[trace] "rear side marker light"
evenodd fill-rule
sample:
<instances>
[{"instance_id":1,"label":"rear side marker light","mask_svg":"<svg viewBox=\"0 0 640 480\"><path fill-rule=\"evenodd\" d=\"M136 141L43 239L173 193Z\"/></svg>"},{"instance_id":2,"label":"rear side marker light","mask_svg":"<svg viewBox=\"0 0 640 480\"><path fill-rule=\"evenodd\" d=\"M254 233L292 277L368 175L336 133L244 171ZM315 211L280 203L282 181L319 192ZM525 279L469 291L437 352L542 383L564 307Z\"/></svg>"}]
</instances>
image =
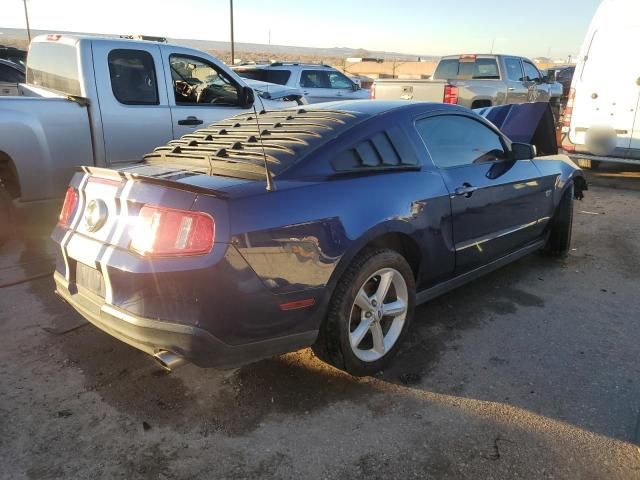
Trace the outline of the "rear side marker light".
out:
<instances>
[{"instance_id":1,"label":"rear side marker light","mask_svg":"<svg viewBox=\"0 0 640 480\"><path fill-rule=\"evenodd\" d=\"M189 256L209 253L213 247L215 234L215 223L213 218L207 213L173 209L148 205L143 205L135 221L131 237L131 249L145 256Z\"/></svg>"},{"instance_id":2,"label":"rear side marker light","mask_svg":"<svg viewBox=\"0 0 640 480\"><path fill-rule=\"evenodd\" d=\"M308 298L310 299L306 299L295 301L280 304L280 309L283 311L287 311L300 309L309 307L315 304L315 300L312 298Z\"/></svg>"},{"instance_id":3,"label":"rear side marker light","mask_svg":"<svg viewBox=\"0 0 640 480\"><path fill-rule=\"evenodd\" d=\"M69 224L78 204L78 193L76 189L72 187L68 187L66 191L64 200L60 215L58 224L62 226L70 225Z\"/></svg>"}]
</instances>

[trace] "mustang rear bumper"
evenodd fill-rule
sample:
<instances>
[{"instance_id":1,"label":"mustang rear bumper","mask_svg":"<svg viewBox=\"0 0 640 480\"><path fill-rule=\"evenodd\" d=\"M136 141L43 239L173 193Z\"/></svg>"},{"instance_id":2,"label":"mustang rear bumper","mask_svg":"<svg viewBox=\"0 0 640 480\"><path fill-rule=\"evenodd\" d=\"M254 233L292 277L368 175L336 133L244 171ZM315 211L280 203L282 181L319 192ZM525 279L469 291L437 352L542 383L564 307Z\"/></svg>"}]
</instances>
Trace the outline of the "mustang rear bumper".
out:
<instances>
[{"instance_id":1,"label":"mustang rear bumper","mask_svg":"<svg viewBox=\"0 0 640 480\"><path fill-rule=\"evenodd\" d=\"M168 351L176 354L201 367L231 368L264 358L305 347L313 343L317 335L317 331L307 332L239 345L228 345L206 330L193 326L146 318L134 315L121 309L105 303L101 297L79 286L75 286L70 289L66 279L59 272L55 272L56 293L95 326L114 337L132 346L152 355L161 351Z\"/></svg>"}]
</instances>

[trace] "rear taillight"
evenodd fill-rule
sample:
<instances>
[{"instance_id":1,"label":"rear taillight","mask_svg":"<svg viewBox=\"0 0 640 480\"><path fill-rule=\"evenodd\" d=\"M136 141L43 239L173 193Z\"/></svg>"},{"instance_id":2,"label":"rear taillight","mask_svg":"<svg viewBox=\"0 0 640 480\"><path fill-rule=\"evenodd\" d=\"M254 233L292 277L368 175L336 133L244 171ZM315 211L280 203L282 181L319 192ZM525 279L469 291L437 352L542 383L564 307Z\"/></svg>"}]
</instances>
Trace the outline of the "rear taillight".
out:
<instances>
[{"instance_id":1,"label":"rear taillight","mask_svg":"<svg viewBox=\"0 0 640 480\"><path fill-rule=\"evenodd\" d=\"M449 104L457 104L458 102L458 87L451 85L446 85L444 89L444 95L443 102Z\"/></svg>"},{"instance_id":2,"label":"rear taillight","mask_svg":"<svg viewBox=\"0 0 640 480\"><path fill-rule=\"evenodd\" d=\"M569 92L567 103L563 113L562 127L570 127L572 116L575 98L576 93L574 88L571 88Z\"/></svg>"},{"instance_id":3,"label":"rear taillight","mask_svg":"<svg viewBox=\"0 0 640 480\"><path fill-rule=\"evenodd\" d=\"M371 100L375 100L376 98L376 87L374 82L371 86L370 91L370 98Z\"/></svg>"},{"instance_id":4,"label":"rear taillight","mask_svg":"<svg viewBox=\"0 0 640 480\"><path fill-rule=\"evenodd\" d=\"M59 220L58 224L62 226L67 226L70 222L72 216L75 211L78 201L78 193L76 189L72 187L68 187L66 191L64 201L61 212L59 216Z\"/></svg>"},{"instance_id":5,"label":"rear taillight","mask_svg":"<svg viewBox=\"0 0 640 480\"><path fill-rule=\"evenodd\" d=\"M145 256L182 256L206 254L211 251L214 243L215 225L213 218L206 213L172 209L148 205L144 205L141 209L135 222L130 245L132 249Z\"/></svg>"}]
</instances>

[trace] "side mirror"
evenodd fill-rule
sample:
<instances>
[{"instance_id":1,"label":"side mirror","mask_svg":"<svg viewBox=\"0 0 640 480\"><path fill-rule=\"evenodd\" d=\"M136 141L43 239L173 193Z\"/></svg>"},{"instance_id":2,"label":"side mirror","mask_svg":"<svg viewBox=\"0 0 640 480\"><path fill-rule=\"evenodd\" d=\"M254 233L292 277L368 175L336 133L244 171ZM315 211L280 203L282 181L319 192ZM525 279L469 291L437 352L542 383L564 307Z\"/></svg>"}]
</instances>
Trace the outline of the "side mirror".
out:
<instances>
[{"instance_id":1,"label":"side mirror","mask_svg":"<svg viewBox=\"0 0 640 480\"><path fill-rule=\"evenodd\" d=\"M543 77L543 82L547 84L552 84L556 82L555 74L547 74L547 75Z\"/></svg>"},{"instance_id":2,"label":"side mirror","mask_svg":"<svg viewBox=\"0 0 640 480\"><path fill-rule=\"evenodd\" d=\"M239 106L243 108L251 108L255 101L255 95L253 89L247 86L241 86L239 90Z\"/></svg>"},{"instance_id":3,"label":"side mirror","mask_svg":"<svg viewBox=\"0 0 640 480\"><path fill-rule=\"evenodd\" d=\"M361 88L358 84L354 83L352 85L352 89L354 92L359 90Z\"/></svg>"},{"instance_id":4,"label":"side mirror","mask_svg":"<svg viewBox=\"0 0 640 480\"><path fill-rule=\"evenodd\" d=\"M512 161L533 159L537 156L537 150L535 146L530 144L522 143L512 143L511 148L511 153L510 158Z\"/></svg>"}]
</instances>

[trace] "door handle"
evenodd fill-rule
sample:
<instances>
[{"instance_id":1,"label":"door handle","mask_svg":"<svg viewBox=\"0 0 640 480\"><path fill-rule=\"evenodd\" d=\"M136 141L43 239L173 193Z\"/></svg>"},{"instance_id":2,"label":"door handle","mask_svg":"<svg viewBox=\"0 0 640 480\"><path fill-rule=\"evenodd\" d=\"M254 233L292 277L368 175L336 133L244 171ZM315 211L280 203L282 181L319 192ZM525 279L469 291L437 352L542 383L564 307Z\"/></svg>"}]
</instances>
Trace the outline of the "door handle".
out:
<instances>
[{"instance_id":1,"label":"door handle","mask_svg":"<svg viewBox=\"0 0 640 480\"><path fill-rule=\"evenodd\" d=\"M509 86L508 91L511 92L515 91L515 88L514 87L510 87Z\"/></svg>"},{"instance_id":2,"label":"door handle","mask_svg":"<svg viewBox=\"0 0 640 480\"><path fill-rule=\"evenodd\" d=\"M470 198L473 193L474 192L479 189L479 187L475 187L471 185L468 183L464 183L462 187L460 187L456 188L454 192L456 196L462 196L466 198Z\"/></svg>"},{"instance_id":3,"label":"door handle","mask_svg":"<svg viewBox=\"0 0 640 480\"><path fill-rule=\"evenodd\" d=\"M189 116L185 119L184 119L177 121L178 125L190 126L194 126L203 124L205 122L204 121L194 116Z\"/></svg>"}]
</instances>

